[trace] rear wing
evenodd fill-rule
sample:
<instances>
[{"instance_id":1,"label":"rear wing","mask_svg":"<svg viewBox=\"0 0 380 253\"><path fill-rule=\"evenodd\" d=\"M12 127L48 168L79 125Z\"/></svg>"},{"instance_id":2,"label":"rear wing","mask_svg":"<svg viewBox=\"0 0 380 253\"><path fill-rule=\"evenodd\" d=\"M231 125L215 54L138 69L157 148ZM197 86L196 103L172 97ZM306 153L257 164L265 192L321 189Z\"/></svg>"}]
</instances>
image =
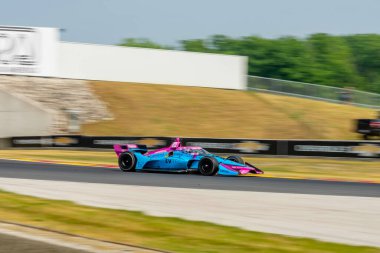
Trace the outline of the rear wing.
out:
<instances>
[{"instance_id":1,"label":"rear wing","mask_svg":"<svg viewBox=\"0 0 380 253\"><path fill-rule=\"evenodd\" d=\"M116 154L118 157L122 152L131 151L141 153L146 153L148 150L146 145L128 144L116 144L113 146Z\"/></svg>"}]
</instances>

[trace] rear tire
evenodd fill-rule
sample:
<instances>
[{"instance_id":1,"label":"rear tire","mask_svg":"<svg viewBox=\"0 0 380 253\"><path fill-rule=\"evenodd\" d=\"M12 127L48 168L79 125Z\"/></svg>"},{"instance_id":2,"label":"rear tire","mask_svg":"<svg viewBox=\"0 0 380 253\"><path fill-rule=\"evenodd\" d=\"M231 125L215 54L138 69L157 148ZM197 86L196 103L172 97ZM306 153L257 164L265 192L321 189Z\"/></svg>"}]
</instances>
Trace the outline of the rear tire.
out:
<instances>
[{"instance_id":1,"label":"rear tire","mask_svg":"<svg viewBox=\"0 0 380 253\"><path fill-rule=\"evenodd\" d=\"M218 173L219 168L219 164L217 160L213 157L209 157L205 156L207 157L203 157L199 162L198 168L200 173L205 176L213 176Z\"/></svg>"},{"instance_id":2,"label":"rear tire","mask_svg":"<svg viewBox=\"0 0 380 253\"><path fill-rule=\"evenodd\" d=\"M228 160L239 163L244 165L245 163L243 159L239 156L230 156L226 158L228 159L226 160Z\"/></svg>"},{"instance_id":3,"label":"rear tire","mask_svg":"<svg viewBox=\"0 0 380 253\"><path fill-rule=\"evenodd\" d=\"M118 161L119 167L123 172L131 172L135 171L135 168L137 160L135 156L132 152L127 151L120 154Z\"/></svg>"}]
</instances>

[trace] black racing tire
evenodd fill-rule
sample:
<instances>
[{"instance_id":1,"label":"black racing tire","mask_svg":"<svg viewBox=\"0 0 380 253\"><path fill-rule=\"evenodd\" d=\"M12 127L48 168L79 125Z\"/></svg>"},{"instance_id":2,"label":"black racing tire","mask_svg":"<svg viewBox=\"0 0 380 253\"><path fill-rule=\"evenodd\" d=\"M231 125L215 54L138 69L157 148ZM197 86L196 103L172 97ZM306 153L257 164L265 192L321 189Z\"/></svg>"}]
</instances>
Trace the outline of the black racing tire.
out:
<instances>
[{"instance_id":1,"label":"black racing tire","mask_svg":"<svg viewBox=\"0 0 380 253\"><path fill-rule=\"evenodd\" d=\"M137 160L135 156L132 152L127 151L122 153L121 153L118 160L119 168L124 172L131 172L135 171L135 167L137 162Z\"/></svg>"},{"instance_id":2,"label":"black racing tire","mask_svg":"<svg viewBox=\"0 0 380 253\"><path fill-rule=\"evenodd\" d=\"M205 176L212 176L216 175L219 169L219 164L217 160L213 157L207 156L205 157L204 157L200 160L198 165L198 169L201 174Z\"/></svg>"},{"instance_id":3,"label":"black racing tire","mask_svg":"<svg viewBox=\"0 0 380 253\"><path fill-rule=\"evenodd\" d=\"M227 157L227 161L228 160L239 163L244 165L245 163L243 159L239 156L233 156L235 155Z\"/></svg>"}]
</instances>

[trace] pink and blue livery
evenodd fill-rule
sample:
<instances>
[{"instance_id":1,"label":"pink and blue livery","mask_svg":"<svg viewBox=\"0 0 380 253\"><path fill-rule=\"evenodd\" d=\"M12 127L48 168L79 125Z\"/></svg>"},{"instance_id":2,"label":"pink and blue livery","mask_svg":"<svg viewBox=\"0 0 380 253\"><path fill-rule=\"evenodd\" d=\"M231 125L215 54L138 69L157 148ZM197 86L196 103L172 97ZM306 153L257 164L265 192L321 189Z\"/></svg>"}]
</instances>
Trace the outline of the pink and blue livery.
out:
<instances>
[{"instance_id":1,"label":"pink and blue livery","mask_svg":"<svg viewBox=\"0 0 380 253\"><path fill-rule=\"evenodd\" d=\"M250 173L255 174L263 174L263 171L252 165L246 162L239 156L230 156L225 158L212 154L200 147L194 146L182 146L179 138L177 138L169 147L148 151L145 145L128 144L122 145L114 145L114 149L118 157L118 163L121 170L125 172L140 171L185 172L197 172L206 176L220 175L233 176L242 175Z\"/></svg>"}]
</instances>

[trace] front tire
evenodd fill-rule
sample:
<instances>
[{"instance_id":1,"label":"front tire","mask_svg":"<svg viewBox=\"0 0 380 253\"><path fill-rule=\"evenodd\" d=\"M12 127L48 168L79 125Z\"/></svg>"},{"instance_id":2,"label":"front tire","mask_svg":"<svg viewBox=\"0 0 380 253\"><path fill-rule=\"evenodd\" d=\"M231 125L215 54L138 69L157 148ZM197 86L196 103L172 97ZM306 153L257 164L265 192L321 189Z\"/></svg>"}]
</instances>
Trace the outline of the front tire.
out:
<instances>
[{"instance_id":1,"label":"front tire","mask_svg":"<svg viewBox=\"0 0 380 253\"><path fill-rule=\"evenodd\" d=\"M120 154L118 161L119 167L123 172L130 172L135 171L135 168L137 160L135 156L132 152L127 151Z\"/></svg>"},{"instance_id":2,"label":"front tire","mask_svg":"<svg viewBox=\"0 0 380 253\"><path fill-rule=\"evenodd\" d=\"M245 163L243 159L239 156L231 156L227 157L227 160L233 161L234 162L239 163L244 165Z\"/></svg>"},{"instance_id":3,"label":"front tire","mask_svg":"<svg viewBox=\"0 0 380 253\"><path fill-rule=\"evenodd\" d=\"M212 176L216 175L219 169L219 164L217 160L213 157L203 157L199 162L198 168L200 173L205 176Z\"/></svg>"}]
</instances>

